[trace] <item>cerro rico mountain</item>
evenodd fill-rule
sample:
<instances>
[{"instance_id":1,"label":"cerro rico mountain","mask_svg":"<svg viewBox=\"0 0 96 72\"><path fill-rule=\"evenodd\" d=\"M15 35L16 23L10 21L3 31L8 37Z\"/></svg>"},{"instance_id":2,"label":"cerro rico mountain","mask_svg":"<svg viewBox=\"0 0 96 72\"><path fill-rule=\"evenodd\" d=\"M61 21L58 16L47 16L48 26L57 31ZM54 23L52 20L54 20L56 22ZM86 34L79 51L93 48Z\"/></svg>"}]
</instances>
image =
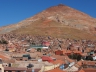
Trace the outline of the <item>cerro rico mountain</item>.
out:
<instances>
[{"instance_id":1,"label":"cerro rico mountain","mask_svg":"<svg viewBox=\"0 0 96 72\"><path fill-rule=\"evenodd\" d=\"M62 4L58 4L60 5L49 7L51 8L48 8L45 10L31 17L16 24L8 25L10 26L5 26L0 28L0 34L9 33L25 34L38 35L48 35L56 37L72 38L76 38L83 39L83 38L90 39L95 38L96 28L96 19L91 17L88 15L82 12L67 6Z\"/></svg>"}]
</instances>

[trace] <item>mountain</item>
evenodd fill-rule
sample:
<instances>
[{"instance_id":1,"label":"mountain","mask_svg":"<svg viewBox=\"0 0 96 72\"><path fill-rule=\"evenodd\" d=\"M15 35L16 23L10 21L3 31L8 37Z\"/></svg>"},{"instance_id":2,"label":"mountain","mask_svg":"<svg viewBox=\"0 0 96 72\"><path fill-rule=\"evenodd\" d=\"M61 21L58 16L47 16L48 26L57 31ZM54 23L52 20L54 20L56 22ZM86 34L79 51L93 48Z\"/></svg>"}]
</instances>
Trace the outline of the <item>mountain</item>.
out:
<instances>
[{"instance_id":1,"label":"mountain","mask_svg":"<svg viewBox=\"0 0 96 72\"><path fill-rule=\"evenodd\" d=\"M11 33L24 34L41 35L48 35L56 37L72 38L76 38L83 39L83 38L90 39L95 39L96 29L96 19L91 17L88 15L84 13L74 9L62 4L58 4L60 5L49 7L51 8L48 8L45 10L37 14L32 17L28 18L27 19L20 22L16 24L13 24L8 26L2 27L0 28L0 32L1 34L6 33Z\"/></svg>"}]
</instances>

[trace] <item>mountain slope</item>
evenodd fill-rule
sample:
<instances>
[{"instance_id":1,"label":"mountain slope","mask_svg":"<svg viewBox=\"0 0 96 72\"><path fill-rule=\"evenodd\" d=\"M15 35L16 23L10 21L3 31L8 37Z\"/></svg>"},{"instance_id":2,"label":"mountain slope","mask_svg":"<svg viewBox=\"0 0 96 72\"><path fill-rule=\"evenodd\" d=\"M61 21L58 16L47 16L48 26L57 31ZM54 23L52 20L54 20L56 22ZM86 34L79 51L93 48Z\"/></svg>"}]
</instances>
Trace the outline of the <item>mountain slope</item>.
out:
<instances>
[{"instance_id":1,"label":"mountain slope","mask_svg":"<svg viewBox=\"0 0 96 72\"><path fill-rule=\"evenodd\" d=\"M94 38L96 37L94 36L96 28L95 29L96 25L96 19L95 19L84 13L69 7L61 4L59 4L59 5L51 7L37 14L32 17L22 21L17 24L12 25L4 27L3 26L0 30L0 33L5 33L9 32L18 33L27 34L38 35L36 34L43 35L51 35L56 37L60 36L58 37L73 38L85 38L89 39Z\"/></svg>"},{"instance_id":2,"label":"mountain slope","mask_svg":"<svg viewBox=\"0 0 96 72\"><path fill-rule=\"evenodd\" d=\"M80 39L95 39L95 35L94 37L93 35L83 31L84 30L80 30L67 26L59 26L63 24L53 21L48 22L48 24L42 24L44 22L43 20L38 20L40 21L37 21L30 25L26 27L18 29L18 30L13 31L13 33L22 34L27 34L36 35L47 36L60 37L65 38ZM41 27L41 23L42 25Z\"/></svg>"}]
</instances>

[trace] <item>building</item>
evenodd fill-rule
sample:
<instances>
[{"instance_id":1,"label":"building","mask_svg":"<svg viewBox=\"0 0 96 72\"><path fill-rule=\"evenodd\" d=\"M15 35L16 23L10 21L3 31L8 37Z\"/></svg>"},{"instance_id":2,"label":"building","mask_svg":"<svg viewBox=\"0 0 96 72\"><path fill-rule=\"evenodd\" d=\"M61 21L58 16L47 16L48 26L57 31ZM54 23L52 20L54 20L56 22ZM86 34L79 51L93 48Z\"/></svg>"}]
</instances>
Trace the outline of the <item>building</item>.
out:
<instances>
[{"instance_id":1,"label":"building","mask_svg":"<svg viewBox=\"0 0 96 72\"><path fill-rule=\"evenodd\" d=\"M38 48L44 49L48 49L48 46L44 46L40 45L39 46L35 45L30 45L30 47L26 50L31 50L31 48L39 49Z\"/></svg>"},{"instance_id":2,"label":"building","mask_svg":"<svg viewBox=\"0 0 96 72\"><path fill-rule=\"evenodd\" d=\"M56 52L55 50L55 55L63 55L63 51L59 50L57 50Z\"/></svg>"},{"instance_id":3,"label":"building","mask_svg":"<svg viewBox=\"0 0 96 72\"><path fill-rule=\"evenodd\" d=\"M4 68L2 64L2 59L0 59L0 72L4 72Z\"/></svg>"}]
</instances>

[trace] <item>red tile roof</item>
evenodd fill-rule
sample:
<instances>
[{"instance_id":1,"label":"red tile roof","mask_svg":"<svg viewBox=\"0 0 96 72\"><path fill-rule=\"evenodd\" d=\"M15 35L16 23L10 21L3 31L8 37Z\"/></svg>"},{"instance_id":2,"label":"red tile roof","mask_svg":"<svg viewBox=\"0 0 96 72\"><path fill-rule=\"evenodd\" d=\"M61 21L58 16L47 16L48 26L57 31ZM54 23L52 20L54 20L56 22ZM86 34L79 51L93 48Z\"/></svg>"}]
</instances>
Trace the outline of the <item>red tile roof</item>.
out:
<instances>
[{"instance_id":1,"label":"red tile roof","mask_svg":"<svg viewBox=\"0 0 96 72\"><path fill-rule=\"evenodd\" d=\"M87 68L82 70L84 70L84 72L96 72L96 69L94 68Z\"/></svg>"},{"instance_id":2,"label":"red tile roof","mask_svg":"<svg viewBox=\"0 0 96 72\"><path fill-rule=\"evenodd\" d=\"M51 62L54 64L63 64L65 62L61 60L57 60L55 61Z\"/></svg>"},{"instance_id":3,"label":"red tile roof","mask_svg":"<svg viewBox=\"0 0 96 72\"><path fill-rule=\"evenodd\" d=\"M80 67L82 65L82 61L78 61L77 63Z\"/></svg>"},{"instance_id":4,"label":"red tile roof","mask_svg":"<svg viewBox=\"0 0 96 72\"><path fill-rule=\"evenodd\" d=\"M54 60L50 57L46 56L42 56L42 60L45 61L52 62Z\"/></svg>"},{"instance_id":5,"label":"red tile roof","mask_svg":"<svg viewBox=\"0 0 96 72\"><path fill-rule=\"evenodd\" d=\"M81 69L79 72L85 72L85 71Z\"/></svg>"},{"instance_id":6,"label":"red tile roof","mask_svg":"<svg viewBox=\"0 0 96 72\"><path fill-rule=\"evenodd\" d=\"M69 53L70 55L72 52L72 51L64 49L62 50L63 52L63 54Z\"/></svg>"},{"instance_id":7,"label":"red tile roof","mask_svg":"<svg viewBox=\"0 0 96 72\"><path fill-rule=\"evenodd\" d=\"M95 65L96 61L83 61L83 64L91 65Z\"/></svg>"},{"instance_id":8,"label":"red tile roof","mask_svg":"<svg viewBox=\"0 0 96 72\"><path fill-rule=\"evenodd\" d=\"M82 54L81 51L73 51L73 53Z\"/></svg>"},{"instance_id":9,"label":"red tile roof","mask_svg":"<svg viewBox=\"0 0 96 72\"><path fill-rule=\"evenodd\" d=\"M60 68L55 68L55 69L47 71L45 72L67 72L59 69Z\"/></svg>"},{"instance_id":10,"label":"red tile roof","mask_svg":"<svg viewBox=\"0 0 96 72\"><path fill-rule=\"evenodd\" d=\"M0 58L3 60L9 59L8 58L0 54Z\"/></svg>"}]
</instances>

